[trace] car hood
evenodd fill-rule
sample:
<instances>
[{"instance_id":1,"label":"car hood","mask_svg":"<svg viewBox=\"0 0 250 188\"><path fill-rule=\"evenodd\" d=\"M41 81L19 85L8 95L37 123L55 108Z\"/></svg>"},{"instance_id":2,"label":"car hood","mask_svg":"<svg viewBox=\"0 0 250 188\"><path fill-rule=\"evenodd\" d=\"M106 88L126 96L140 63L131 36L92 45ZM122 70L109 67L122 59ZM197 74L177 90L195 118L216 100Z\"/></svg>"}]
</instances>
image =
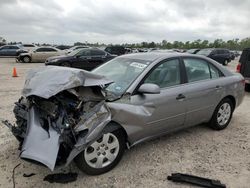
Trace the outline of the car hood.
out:
<instances>
[{"instance_id":1,"label":"car hood","mask_svg":"<svg viewBox=\"0 0 250 188\"><path fill-rule=\"evenodd\" d=\"M51 97L64 90L70 89L75 87L84 86L86 87L91 86L98 86L102 87L113 82L113 81L106 78L107 77L102 76L86 71L80 69L64 67L52 66L47 66L45 67L39 68L31 70L27 74L23 90L22 89L22 94L26 97L33 95L41 97L47 99Z\"/></svg>"}]
</instances>

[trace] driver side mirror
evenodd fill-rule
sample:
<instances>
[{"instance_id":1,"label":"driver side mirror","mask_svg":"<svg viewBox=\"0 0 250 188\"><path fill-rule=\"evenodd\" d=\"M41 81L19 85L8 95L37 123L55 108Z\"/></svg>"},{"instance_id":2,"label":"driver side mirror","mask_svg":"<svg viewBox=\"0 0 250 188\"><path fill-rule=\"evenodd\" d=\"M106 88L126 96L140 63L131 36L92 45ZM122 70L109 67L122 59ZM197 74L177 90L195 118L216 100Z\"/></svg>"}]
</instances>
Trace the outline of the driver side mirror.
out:
<instances>
[{"instance_id":1,"label":"driver side mirror","mask_svg":"<svg viewBox=\"0 0 250 188\"><path fill-rule=\"evenodd\" d=\"M158 85L149 83L145 83L143 84L139 87L138 92L144 94L159 94L160 92L160 87Z\"/></svg>"}]
</instances>

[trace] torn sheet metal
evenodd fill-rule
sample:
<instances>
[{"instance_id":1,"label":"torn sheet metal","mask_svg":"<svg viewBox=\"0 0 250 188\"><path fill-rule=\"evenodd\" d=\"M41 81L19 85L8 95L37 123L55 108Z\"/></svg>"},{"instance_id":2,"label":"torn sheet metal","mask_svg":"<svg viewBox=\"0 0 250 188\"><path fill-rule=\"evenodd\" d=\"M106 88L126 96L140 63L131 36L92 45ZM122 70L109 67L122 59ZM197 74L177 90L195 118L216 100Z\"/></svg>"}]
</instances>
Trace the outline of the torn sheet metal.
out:
<instances>
[{"instance_id":1,"label":"torn sheet metal","mask_svg":"<svg viewBox=\"0 0 250 188\"><path fill-rule=\"evenodd\" d=\"M77 141L73 149L70 153L66 164L67 165L82 151L91 143L97 139L98 137L102 135L102 132L104 128L111 120L111 113L109 109L104 102L100 102L99 104L100 106L97 105L97 108L90 112L90 114L85 115L86 119L87 120L80 121L76 127L74 131L79 132L87 128L88 129L88 133L83 137L79 136Z\"/></svg>"},{"instance_id":2,"label":"torn sheet metal","mask_svg":"<svg viewBox=\"0 0 250 188\"><path fill-rule=\"evenodd\" d=\"M40 119L38 111L36 107L32 107L29 111L27 125L28 123L28 128L26 136L24 140L20 157L25 159L29 159L37 161L45 165L52 170L54 169L60 144L59 143L59 138L60 134L54 129L50 126L49 127L48 131L47 131L41 126Z\"/></svg>"},{"instance_id":3,"label":"torn sheet metal","mask_svg":"<svg viewBox=\"0 0 250 188\"><path fill-rule=\"evenodd\" d=\"M90 72L79 69L65 67L53 66L48 66L40 68L33 69L28 72L22 94L26 97L33 95L41 97L47 99L51 97L64 90L65 90L81 86L86 86L84 87L93 86L103 86L112 83L112 81L102 76L94 74Z\"/></svg>"}]
</instances>

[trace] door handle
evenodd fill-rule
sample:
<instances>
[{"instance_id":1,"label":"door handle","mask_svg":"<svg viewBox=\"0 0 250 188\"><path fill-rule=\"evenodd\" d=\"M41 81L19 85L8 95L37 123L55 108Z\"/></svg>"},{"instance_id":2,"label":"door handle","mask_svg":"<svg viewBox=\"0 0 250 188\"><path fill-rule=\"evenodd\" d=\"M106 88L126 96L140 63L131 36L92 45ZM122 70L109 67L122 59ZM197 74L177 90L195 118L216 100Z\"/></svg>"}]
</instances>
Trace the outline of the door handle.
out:
<instances>
[{"instance_id":1,"label":"door handle","mask_svg":"<svg viewBox=\"0 0 250 188\"><path fill-rule=\"evenodd\" d=\"M176 98L176 100L182 100L186 98L183 94L179 94Z\"/></svg>"}]
</instances>

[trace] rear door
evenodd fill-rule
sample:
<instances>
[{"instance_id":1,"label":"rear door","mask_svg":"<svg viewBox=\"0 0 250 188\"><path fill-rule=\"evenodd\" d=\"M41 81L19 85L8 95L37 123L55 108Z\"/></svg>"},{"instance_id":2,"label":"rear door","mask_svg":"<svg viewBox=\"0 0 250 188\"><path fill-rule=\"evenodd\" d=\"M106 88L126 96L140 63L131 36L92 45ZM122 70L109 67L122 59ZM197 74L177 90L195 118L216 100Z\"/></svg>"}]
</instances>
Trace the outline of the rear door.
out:
<instances>
[{"instance_id":1,"label":"rear door","mask_svg":"<svg viewBox=\"0 0 250 188\"><path fill-rule=\"evenodd\" d=\"M17 50L20 49L16 46L9 46L8 55L9 56L17 56Z\"/></svg>"},{"instance_id":2,"label":"rear door","mask_svg":"<svg viewBox=\"0 0 250 188\"><path fill-rule=\"evenodd\" d=\"M223 81L222 77L223 77L222 73L212 64L203 59L199 58L187 57L189 58L183 58L183 62L185 66L187 79L187 84L185 84L185 94L184 92L187 108L185 126L191 126L205 122L209 121L212 115L215 108L218 104L221 98L223 91Z\"/></svg>"},{"instance_id":3,"label":"rear door","mask_svg":"<svg viewBox=\"0 0 250 188\"><path fill-rule=\"evenodd\" d=\"M0 48L0 55L2 56L6 56L6 53L9 47L10 46L2 46L4 47Z\"/></svg>"}]
</instances>

